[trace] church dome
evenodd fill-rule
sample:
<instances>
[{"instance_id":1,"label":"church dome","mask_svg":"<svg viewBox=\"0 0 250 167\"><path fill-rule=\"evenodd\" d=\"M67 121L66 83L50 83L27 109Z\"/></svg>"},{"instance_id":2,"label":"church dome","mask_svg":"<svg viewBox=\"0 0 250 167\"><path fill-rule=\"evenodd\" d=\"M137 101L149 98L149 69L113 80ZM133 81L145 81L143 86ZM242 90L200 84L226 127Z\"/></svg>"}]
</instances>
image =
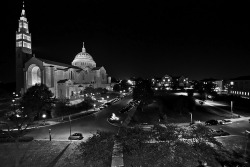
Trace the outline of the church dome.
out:
<instances>
[{"instance_id":1,"label":"church dome","mask_svg":"<svg viewBox=\"0 0 250 167\"><path fill-rule=\"evenodd\" d=\"M72 65L77 66L82 68L91 67L91 68L96 67L96 64L91 55L87 53L83 42L83 45L82 52L78 53L75 57L76 58L72 61Z\"/></svg>"}]
</instances>

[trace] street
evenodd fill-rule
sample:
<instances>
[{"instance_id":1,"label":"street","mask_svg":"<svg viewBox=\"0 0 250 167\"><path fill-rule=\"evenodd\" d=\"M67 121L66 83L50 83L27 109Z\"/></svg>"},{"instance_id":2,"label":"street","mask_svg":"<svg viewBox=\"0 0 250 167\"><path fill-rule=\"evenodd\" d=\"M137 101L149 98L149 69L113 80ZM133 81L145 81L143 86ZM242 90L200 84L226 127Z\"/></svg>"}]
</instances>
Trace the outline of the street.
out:
<instances>
[{"instance_id":1,"label":"street","mask_svg":"<svg viewBox=\"0 0 250 167\"><path fill-rule=\"evenodd\" d=\"M82 133L84 138L83 141L84 141L94 133L99 130L106 131L112 131L116 132L119 128L112 125L107 122L107 118L113 113L117 114L118 116L121 115L118 111L122 109L131 100L131 96L128 96L110 106L102 110L101 110L94 114L81 118L74 120L71 121L71 132L72 134L77 132ZM63 122L65 123L60 123L55 125L43 127L42 128L34 129L31 132L26 135L31 136L32 136L37 140L49 140L49 129L51 129L51 134L52 140L57 140L61 141L68 140L68 138L70 134L70 123L68 122ZM123 116L125 116L124 113Z\"/></svg>"},{"instance_id":2,"label":"street","mask_svg":"<svg viewBox=\"0 0 250 167\"><path fill-rule=\"evenodd\" d=\"M230 118L232 117L232 113L231 112L221 108L219 107L227 105L224 103L216 102L208 100L202 105L199 104L197 100L196 101L197 108L202 107L205 109L205 113L203 109L202 111L204 112L199 112L199 110L196 110L193 114L194 120L198 120L205 121L213 119L218 120L226 119L230 119L232 122L232 123L224 125L221 125L209 126L213 129L217 130L221 129L225 131L230 133L231 135L235 135L244 136L245 134L245 130L250 130L250 124L248 120L250 117L245 117L241 116L241 118ZM234 111L235 115L237 115L237 111Z\"/></svg>"}]
</instances>

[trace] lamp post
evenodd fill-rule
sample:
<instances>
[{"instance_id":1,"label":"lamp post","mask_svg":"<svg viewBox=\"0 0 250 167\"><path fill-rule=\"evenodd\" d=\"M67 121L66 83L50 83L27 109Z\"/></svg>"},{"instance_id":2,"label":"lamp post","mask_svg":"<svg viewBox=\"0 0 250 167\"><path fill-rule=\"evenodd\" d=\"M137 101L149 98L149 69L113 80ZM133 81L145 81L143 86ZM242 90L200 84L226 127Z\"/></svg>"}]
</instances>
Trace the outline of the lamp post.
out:
<instances>
[{"instance_id":1,"label":"lamp post","mask_svg":"<svg viewBox=\"0 0 250 167\"><path fill-rule=\"evenodd\" d=\"M190 124L192 124L192 113L190 112L189 111L191 122Z\"/></svg>"},{"instance_id":2,"label":"lamp post","mask_svg":"<svg viewBox=\"0 0 250 167\"><path fill-rule=\"evenodd\" d=\"M69 115L69 119L70 129L70 137L71 135L71 115Z\"/></svg>"},{"instance_id":3,"label":"lamp post","mask_svg":"<svg viewBox=\"0 0 250 167\"><path fill-rule=\"evenodd\" d=\"M94 112L95 110L96 104L93 104L94 108Z\"/></svg>"},{"instance_id":4,"label":"lamp post","mask_svg":"<svg viewBox=\"0 0 250 167\"><path fill-rule=\"evenodd\" d=\"M231 101L231 113L233 117L233 101Z\"/></svg>"},{"instance_id":5,"label":"lamp post","mask_svg":"<svg viewBox=\"0 0 250 167\"><path fill-rule=\"evenodd\" d=\"M46 114L43 114L42 117L44 120L44 125L45 127L45 122Z\"/></svg>"},{"instance_id":6,"label":"lamp post","mask_svg":"<svg viewBox=\"0 0 250 167\"><path fill-rule=\"evenodd\" d=\"M109 96L107 96L107 99L109 99Z\"/></svg>"},{"instance_id":7,"label":"lamp post","mask_svg":"<svg viewBox=\"0 0 250 167\"><path fill-rule=\"evenodd\" d=\"M51 142L51 129L49 129L49 138Z\"/></svg>"},{"instance_id":8,"label":"lamp post","mask_svg":"<svg viewBox=\"0 0 250 167\"><path fill-rule=\"evenodd\" d=\"M15 99L13 99L12 102L13 102L13 106L14 114L16 113L15 104Z\"/></svg>"}]
</instances>

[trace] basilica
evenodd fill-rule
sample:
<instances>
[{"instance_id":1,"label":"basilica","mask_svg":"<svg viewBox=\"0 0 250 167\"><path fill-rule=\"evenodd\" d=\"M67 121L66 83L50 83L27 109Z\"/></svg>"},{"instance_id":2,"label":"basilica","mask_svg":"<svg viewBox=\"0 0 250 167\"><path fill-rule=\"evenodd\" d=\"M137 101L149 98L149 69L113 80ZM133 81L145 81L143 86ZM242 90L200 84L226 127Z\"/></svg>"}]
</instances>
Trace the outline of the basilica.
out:
<instances>
[{"instance_id":1,"label":"basilica","mask_svg":"<svg viewBox=\"0 0 250 167\"><path fill-rule=\"evenodd\" d=\"M95 62L90 54L87 53L83 42L83 46L81 52L77 54L71 64L66 64L58 62L42 59L35 56L32 52L32 45L31 34L29 30L28 22L25 13L24 4L19 21L18 27L18 31L16 33L16 92L22 94L27 91L27 89L36 84L45 84L49 88L56 98L65 98L69 99L76 98L80 93L83 90L87 87L100 88L105 88L109 89L111 82L111 78L107 76L106 71L104 67L97 67Z\"/></svg>"}]
</instances>

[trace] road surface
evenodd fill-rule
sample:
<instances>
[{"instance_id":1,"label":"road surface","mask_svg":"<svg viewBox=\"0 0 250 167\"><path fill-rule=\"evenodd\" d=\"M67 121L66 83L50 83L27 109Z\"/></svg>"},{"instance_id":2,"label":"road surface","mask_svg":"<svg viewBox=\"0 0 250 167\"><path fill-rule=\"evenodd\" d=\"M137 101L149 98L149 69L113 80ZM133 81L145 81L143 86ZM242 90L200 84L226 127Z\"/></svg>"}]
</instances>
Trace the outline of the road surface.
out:
<instances>
[{"instance_id":1,"label":"road surface","mask_svg":"<svg viewBox=\"0 0 250 167\"><path fill-rule=\"evenodd\" d=\"M131 100L131 96L128 96L114 104L102 110L101 110L94 114L81 118L74 120L71 121L71 132L72 134L76 132L82 133L84 138L84 141L94 133L98 130L105 131L111 131L116 132L118 129L118 127L112 125L107 122L107 118L113 113L118 114L116 115L120 116L119 111ZM66 123L62 123L50 126L34 129L29 133L26 135L31 136L35 138L33 139L42 140L49 140L49 129L51 129L51 134L52 140L62 141L67 140L70 134L70 123L68 122L64 122ZM123 118L126 116L122 114Z\"/></svg>"}]
</instances>

